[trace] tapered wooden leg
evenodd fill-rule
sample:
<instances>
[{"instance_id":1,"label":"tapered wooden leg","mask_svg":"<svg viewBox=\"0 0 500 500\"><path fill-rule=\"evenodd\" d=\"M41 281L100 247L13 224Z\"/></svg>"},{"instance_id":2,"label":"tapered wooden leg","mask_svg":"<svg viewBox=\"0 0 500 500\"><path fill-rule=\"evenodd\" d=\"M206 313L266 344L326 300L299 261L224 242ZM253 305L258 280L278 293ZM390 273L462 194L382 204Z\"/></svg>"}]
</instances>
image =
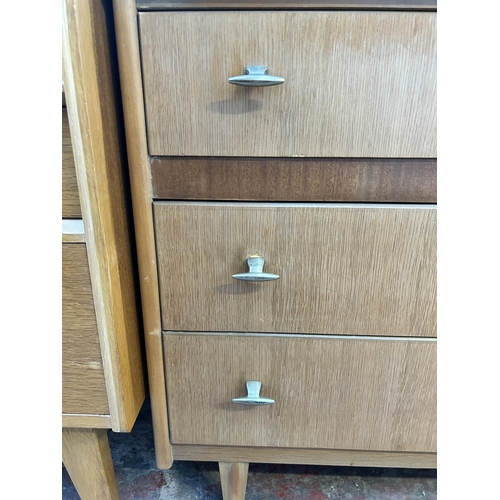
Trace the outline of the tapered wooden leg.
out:
<instances>
[{"instance_id":1,"label":"tapered wooden leg","mask_svg":"<svg viewBox=\"0 0 500 500\"><path fill-rule=\"evenodd\" d=\"M227 463L219 462L220 476L223 496L223 500L244 500L245 496L247 481L249 463Z\"/></svg>"},{"instance_id":2,"label":"tapered wooden leg","mask_svg":"<svg viewBox=\"0 0 500 500\"><path fill-rule=\"evenodd\" d=\"M119 500L118 488L107 435L106 429L62 429L62 460L71 478L76 489L82 500Z\"/></svg>"}]
</instances>

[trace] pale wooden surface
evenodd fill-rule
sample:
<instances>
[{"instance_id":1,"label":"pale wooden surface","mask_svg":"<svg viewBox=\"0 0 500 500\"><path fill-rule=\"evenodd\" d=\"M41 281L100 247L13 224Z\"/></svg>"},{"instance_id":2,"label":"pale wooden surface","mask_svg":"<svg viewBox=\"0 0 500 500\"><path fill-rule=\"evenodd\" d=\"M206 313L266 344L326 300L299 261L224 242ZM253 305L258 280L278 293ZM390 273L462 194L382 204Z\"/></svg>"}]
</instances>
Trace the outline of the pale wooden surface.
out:
<instances>
[{"instance_id":1,"label":"pale wooden surface","mask_svg":"<svg viewBox=\"0 0 500 500\"><path fill-rule=\"evenodd\" d=\"M93 298L85 244L62 244L62 407L63 413L92 413L109 414L104 375L95 315Z\"/></svg>"},{"instance_id":2,"label":"pale wooden surface","mask_svg":"<svg viewBox=\"0 0 500 500\"><path fill-rule=\"evenodd\" d=\"M85 243L85 234L83 233L64 233L63 231L62 238L62 243Z\"/></svg>"},{"instance_id":3,"label":"pale wooden surface","mask_svg":"<svg viewBox=\"0 0 500 500\"><path fill-rule=\"evenodd\" d=\"M63 462L77 490L81 500L120 500L119 493L110 451L106 430L100 429L79 430L75 429L62 429L62 452Z\"/></svg>"},{"instance_id":4,"label":"pale wooden surface","mask_svg":"<svg viewBox=\"0 0 500 500\"><path fill-rule=\"evenodd\" d=\"M384 452L345 450L309 449L257 447L231 447L198 445L173 445L174 460L201 461L233 461L259 463L297 464L375 467L422 468L437 468L437 453L418 453Z\"/></svg>"},{"instance_id":5,"label":"pale wooden surface","mask_svg":"<svg viewBox=\"0 0 500 500\"><path fill-rule=\"evenodd\" d=\"M436 340L357 339L260 336L165 334L164 339L167 391L168 395L171 439L176 444L279 447L412 452L436 452ZM276 400L270 406L252 407L232 403L232 398L246 396L245 383L248 379L262 381L261 395Z\"/></svg>"},{"instance_id":6,"label":"pale wooden surface","mask_svg":"<svg viewBox=\"0 0 500 500\"><path fill-rule=\"evenodd\" d=\"M137 0L137 6L139 10L186 9L260 9L258 10L279 8L284 9L338 9L407 9L411 10L420 9L436 9L437 4L437 0L311 0L263 0L259 1L251 0Z\"/></svg>"},{"instance_id":7,"label":"pale wooden surface","mask_svg":"<svg viewBox=\"0 0 500 500\"><path fill-rule=\"evenodd\" d=\"M107 429L111 428L111 419L109 415L76 414L62 414L62 428L85 428L89 429L96 428L102 428Z\"/></svg>"},{"instance_id":8,"label":"pale wooden surface","mask_svg":"<svg viewBox=\"0 0 500 500\"><path fill-rule=\"evenodd\" d=\"M435 159L366 159L296 158L256 158L156 157L151 159L151 179L154 197L158 199L189 200L294 201L394 202L403 203L437 203L437 163Z\"/></svg>"},{"instance_id":9,"label":"pale wooden surface","mask_svg":"<svg viewBox=\"0 0 500 500\"><path fill-rule=\"evenodd\" d=\"M162 307L162 321L164 330L267 332L399 336L436 336L436 206L388 205L344 205L196 203L155 202L154 207ZM260 253L266 260L264 271L281 275L278 281L259 283L236 281L231 275L248 271L246 259L250 253Z\"/></svg>"},{"instance_id":10,"label":"pale wooden surface","mask_svg":"<svg viewBox=\"0 0 500 500\"><path fill-rule=\"evenodd\" d=\"M249 12L160 12L139 14L149 151L151 155L361 157L436 157L436 14L431 12ZM254 64L268 65L269 73L285 77L284 85L264 88L246 88L228 84L227 78L245 73L245 66Z\"/></svg>"},{"instance_id":11,"label":"pale wooden surface","mask_svg":"<svg viewBox=\"0 0 500 500\"><path fill-rule=\"evenodd\" d=\"M139 269L143 319L146 349L148 374L152 413L156 459L158 468L169 468L172 464L172 455L169 437L161 335L160 310L153 222L152 218L150 173L147 151L139 51L137 29L136 8L134 0L113 0L121 84L129 165Z\"/></svg>"},{"instance_id":12,"label":"pale wooden surface","mask_svg":"<svg viewBox=\"0 0 500 500\"><path fill-rule=\"evenodd\" d=\"M78 191L78 187L75 168L68 117L66 108L62 107L62 218L81 218L81 210Z\"/></svg>"},{"instance_id":13,"label":"pale wooden surface","mask_svg":"<svg viewBox=\"0 0 500 500\"><path fill-rule=\"evenodd\" d=\"M235 463L219 462L220 477L223 496L223 500L245 500L246 487L247 483L248 471L249 463Z\"/></svg>"},{"instance_id":14,"label":"pale wooden surface","mask_svg":"<svg viewBox=\"0 0 500 500\"><path fill-rule=\"evenodd\" d=\"M98 0L66 0L63 4L63 75L67 109L73 138L73 149L85 230L93 293L112 427L116 431L130 431L145 398L145 387L137 309L138 305L131 243L133 235L129 224L130 210L127 206L126 160L119 122L118 95L113 71L114 65L110 26L112 19L111 3Z\"/></svg>"}]
</instances>

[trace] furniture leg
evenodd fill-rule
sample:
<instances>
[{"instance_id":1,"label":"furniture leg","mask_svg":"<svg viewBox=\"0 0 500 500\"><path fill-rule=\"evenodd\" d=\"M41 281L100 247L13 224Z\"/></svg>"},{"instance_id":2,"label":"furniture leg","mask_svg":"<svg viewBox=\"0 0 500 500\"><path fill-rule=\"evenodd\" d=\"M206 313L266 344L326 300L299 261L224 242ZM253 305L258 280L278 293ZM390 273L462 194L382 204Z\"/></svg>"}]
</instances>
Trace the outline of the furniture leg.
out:
<instances>
[{"instance_id":1,"label":"furniture leg","mask_svg":"<svg viewBox=\"0 0 500 500\"><path fill-rule=\"evenodd\" d=\"M119 500L118 488L114 469L106 429L62 429L62 460L82 500Z\"/></svg>"},{"instance_id":2,"label":"furniture leg","mask_svg":"<svg viewBox=\"0 0 500 500\"><path fill-rule=\"evenodd\" d=\"M249 463L231 463L219 462L219 466L222 490L223 496L223 500L244 500L245 496Z\"/></svg>"}]
</instances>

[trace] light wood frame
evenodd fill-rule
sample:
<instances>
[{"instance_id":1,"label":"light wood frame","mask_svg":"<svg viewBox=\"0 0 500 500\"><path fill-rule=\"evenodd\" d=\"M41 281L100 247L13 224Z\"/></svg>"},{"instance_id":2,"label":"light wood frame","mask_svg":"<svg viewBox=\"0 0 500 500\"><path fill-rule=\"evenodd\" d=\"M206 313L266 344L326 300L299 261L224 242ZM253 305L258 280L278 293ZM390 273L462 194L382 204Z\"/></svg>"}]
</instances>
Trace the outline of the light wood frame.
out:
<instances>
[{"instance_id":1,"label":"light wood frame","mask_svg":"<svg viewBox=\"0 0 500 500\"><path fill-rule=\"evenodd\" d=\"M152 206L152 197L146 135L137 23L135 0L113 0L121 87L124 113L126 138L130 175L140 278L140 283L150 391L156 460L158 468L170 468L173 462L172 450L169 437L167 411L167 404L162 353L162 339L160 319L160 307Z\"/></svg>"}]
</instances>

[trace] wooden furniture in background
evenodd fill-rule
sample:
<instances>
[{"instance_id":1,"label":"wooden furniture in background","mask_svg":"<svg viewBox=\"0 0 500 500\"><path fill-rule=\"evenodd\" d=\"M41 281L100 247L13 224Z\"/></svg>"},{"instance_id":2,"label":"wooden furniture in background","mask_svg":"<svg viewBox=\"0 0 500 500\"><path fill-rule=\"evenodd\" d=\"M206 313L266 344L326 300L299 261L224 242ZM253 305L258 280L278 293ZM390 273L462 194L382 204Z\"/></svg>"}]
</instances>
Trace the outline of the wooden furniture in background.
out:
<instances>
[{"instance_id":1,"label":"wooden furniture in background","mask_svg":"<svg viewBox=\"0 0 500 500\"><path fill-rule=\"evenodd\" d=\"M97 0L68 0L63 3L63 70L64 92L63 122L62 245L63 288L62 317L62 372L63 376L62 397L63 461L82 499L86 500L119 499L107 438L107 428L120 433L131 431L145 397L145 386L135 254L126 158L117 75L113 20L110 3Z\"/></svg>"},{"instance_id":2,"label":"wooden furniture in background","mask_svg":"<svg viewBox=\"0 0 500 500\"><path fill-rule=\"evenodd\" d=\"M113 0L139 263L157 465L167 469L175 459L219 461L224 500L243 499L249 462L259 462L406 467L436 467L436 77L436 2L298 2ZM282 86L266 88L239 88L228 83L228 78L245 73L246 65L266 65L271 73L286 78ZM265 257L265 271L280 275L278 282L236 282L231 275L247 271L245 259L256 252ZM245 382L262 381L262 396L276 400L271 406L240 406L232 401L245 395Z\"/></svg>"}]
</instances>

